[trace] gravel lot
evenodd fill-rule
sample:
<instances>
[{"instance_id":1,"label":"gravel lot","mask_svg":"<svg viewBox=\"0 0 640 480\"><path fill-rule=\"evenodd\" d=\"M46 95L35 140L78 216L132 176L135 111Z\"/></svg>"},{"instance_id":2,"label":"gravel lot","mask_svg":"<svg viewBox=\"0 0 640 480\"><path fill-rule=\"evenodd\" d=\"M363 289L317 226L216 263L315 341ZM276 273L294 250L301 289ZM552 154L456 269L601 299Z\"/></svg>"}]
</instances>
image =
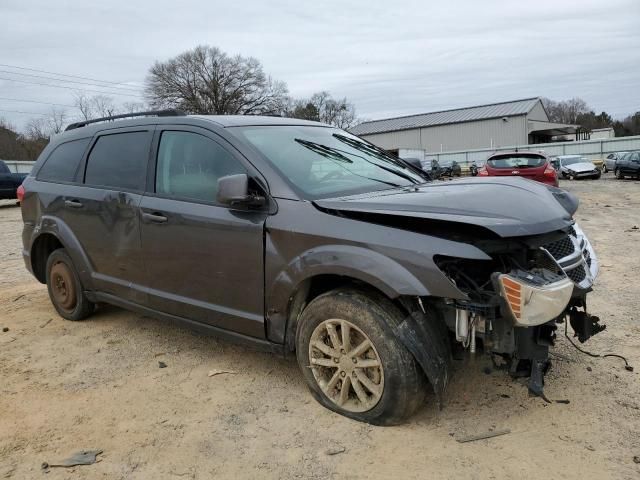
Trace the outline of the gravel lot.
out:
<instances>
[{"instance_id":1,"label":"gravel lot","mask_svg":"<svg viewBox=\"0 0 640 480\"><path fill-rule=\"evenodd\" d=\"M49 302L46 289L25 271L20 254L21 210L9 203L0 208L0 326L10 330L0 334L0 478L42 478L41 462L54 463L81 449L103 449L100 463L68 469L52 467L46 479L235 478L557 478L639 478L640 466L632 458L640 455L640 280L640 229L640 187L639 181L614 181L609 174L597 181L565 182L562 186L576 193L582 201L577 218L594 245L602 266L589 308L609 326L584 346L594 352L615 352L626 356L637 371L626 372L620 359L593 359L578 352L562 337L554 351L554 365L547 377L546 394L553 399L570 399L570 404L548 403L528 396L526 388L500 371L482 373L488 362L482 357L458 365L443 411L437 409L431 400L408 424L397 427L373 427L343 418L320 407L306 390L294 359L285 359L198 335L176 325L106 306L87 322L66 322L57 316ZM512 430L509 435L463 444L457 443L456 437L505 428ZM235 372L209 377L210 370ZM168 368L158 369L158 361L166 362Z\"/></svg>"}]
</instances>

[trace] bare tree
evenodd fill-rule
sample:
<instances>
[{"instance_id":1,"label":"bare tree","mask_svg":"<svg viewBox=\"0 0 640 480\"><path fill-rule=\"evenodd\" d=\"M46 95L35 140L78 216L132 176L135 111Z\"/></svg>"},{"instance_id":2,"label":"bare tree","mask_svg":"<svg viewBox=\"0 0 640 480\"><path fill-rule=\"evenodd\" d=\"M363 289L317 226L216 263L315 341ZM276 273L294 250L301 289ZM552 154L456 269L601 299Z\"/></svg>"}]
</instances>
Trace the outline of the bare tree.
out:
<instances>
[{"instance_id":1,"label":"bare tree","mask_svg":"<svg viewBox=\"0 0 640 480\"><path fill-rule=\"evenodd\" d=\"M559 123L572 124L576 124L580 115L588 114L591 111L587 103L583 100L579 98L574 98L567 100L557 102L547 98L542 98L542 102L549 117L550 121Z\"/></svg>"},{"instance_id":2,"label":"bare tree","mask_svg":"<svg viewBox=\"0 0 640 480\"><path fill-rule=\"evenodd\" d=\"M51 136L63 132L68 122L67 111L53 107L45 117L33 118L27 123L25 128L27 137L32 140L48 140Z\"/></svg>"},{"instance_id":3,"label":"bare tree","mask_svg":"<svg viewBox=\"0 0 640 480\"><path fill-rule=\"evenodd\" d=\"M95 118L94 111L94 103L91 97L80 91L79 91L74 94L75 100L74 104L81 114L84 120L89 120Z\"/></svg>"},{"instance_id":4,"label":"bare tree","mask_svg":"<svg viewBox=\"0 0 640 480\"><path fill-rule=\"evenodd\" d=\"M301 99L294 101L293 106L288 113L288 115L296 118L318 121L346 129L351 127L358 123L358 119L356 113L354 105L348 102L346 98L338 99L334 99L327 91L323 91L314 94L308 99Z\"/></svg>"},{"instance_id":5,"label":"bare tree","mask_svg":"<svg viewBox=\"0 0 640 480\"><path fill-rule=\"evenodd\" d=\"M91 102L95 116L100 118L115 115L117 111L117 107L116 107L112 98L104 95L96 95L91 98Z\"/></svg>"},{"instance_id":6,"label":"bare tree","mask_svg":"<svg viewBox=\"0 0 640 480\"><path fill-rule=\"evenodd\" d=\"M261 63L254 57L230 56L216 47L199 46L194 49L183 53L165 62L156 62L150 70L146 82L146 95L150 105L154 108L179 108L190 113L209 114L281 114L286 110L288 90L285 83L273 79L264 72Z\"/></svg>"}]
</instances>

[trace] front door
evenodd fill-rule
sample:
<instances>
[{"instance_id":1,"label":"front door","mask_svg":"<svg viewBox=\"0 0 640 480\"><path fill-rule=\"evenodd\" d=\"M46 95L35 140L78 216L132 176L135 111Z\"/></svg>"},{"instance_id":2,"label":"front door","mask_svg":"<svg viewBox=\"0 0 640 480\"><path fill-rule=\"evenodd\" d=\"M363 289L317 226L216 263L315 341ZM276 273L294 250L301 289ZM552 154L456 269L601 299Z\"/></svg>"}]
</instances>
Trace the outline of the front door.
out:
<instances>
[{"instance_id":1,"label":"front door","mask_svg":"<svg viewBox=\"0 0 640 480\"><path fill-rule=\"evenodd\" d=\"M249 172L250 166L221 139L211 132L196 127L164 126L156 133L155 177L152 190L143 197L141 204L141 233L142 247L147 273L149 304L156 310L259 338L265 338L264 324L263 231L267 213L260 211L235 211L216 203L217 180L223 176Z\"/></svg>"}]
</instances>

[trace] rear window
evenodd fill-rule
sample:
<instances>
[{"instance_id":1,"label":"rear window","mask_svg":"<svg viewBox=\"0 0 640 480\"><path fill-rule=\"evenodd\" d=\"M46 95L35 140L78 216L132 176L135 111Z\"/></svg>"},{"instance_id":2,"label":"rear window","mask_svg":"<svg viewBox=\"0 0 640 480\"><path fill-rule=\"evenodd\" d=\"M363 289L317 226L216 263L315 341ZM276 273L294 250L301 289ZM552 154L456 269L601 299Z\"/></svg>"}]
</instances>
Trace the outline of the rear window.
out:
<instances>
[{"instance_id":1,"label":"rear window","mask_svg":"<svg viewBox=\"0 0 640 480\"><path fill-rule=\"evenodd\" d=\"M546 161L546 158L538 155L507 155L503 156L493 157L486 162L490 167L499 169L502 168L520 168L518 169L540 167L544 165Z\"/></svg>"},{"instance_id":2,"label":"rear window","mask_svg":"<svg viewBox=\"0 0 640 480\"><path fill-rule=\"evenodd\" d=\"M150 132L143 131L141 132L130 132L106 135L99 137L88 157L85 178L85 183L89 185L101 186L119 190L144 190L151 137Z\"/></svg>"},{"instance_id":3,"label":"rear window","mask_svg":"<svg viewBox=\"0 0 640 480\"><path fill-rule=\"evenodd\" d=\"M79 165L82 159L84 153L91 139L85 138L64 143L55 148L46 160L37 175L38 180L57 182L73 182Z\"/></svg>"}]
</instances>

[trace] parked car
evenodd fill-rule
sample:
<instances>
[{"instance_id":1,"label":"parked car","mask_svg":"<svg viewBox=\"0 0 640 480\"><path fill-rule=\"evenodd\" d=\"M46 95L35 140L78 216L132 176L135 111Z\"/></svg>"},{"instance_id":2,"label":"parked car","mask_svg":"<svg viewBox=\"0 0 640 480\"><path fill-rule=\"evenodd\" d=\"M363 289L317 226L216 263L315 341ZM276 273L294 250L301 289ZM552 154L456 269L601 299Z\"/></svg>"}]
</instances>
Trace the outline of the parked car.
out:
<instances>
[{"instance_id":1,"label":"parked car","mask_svg":"<svg viewBox=\"0 0 640 480\"><path fill-rule=\"evenodd\" d=\"M614 171L615 177L618 179L622 179L628 176L640 179L640 154L639 150L634 152L629 152L622 156L617 162Z\"/></svg>"},{"instance_id":2,"label":"parked car","mask_svg":"<svg viewBox=\"0 0 640 480\"><path fill-rule=\"evenodd\" d=\"M168 319L281 354L294 353L313 397L327 408L354 419L377 424L397 424L422 405L427 382L434 389L438 403L451 377L451 349L457 343L471 355L481 351L506 358L515 371L529 376L529 389L540 396L557 321L568 317L582 342L603 328L583 307L598 271L598 260L588 240L573 218L579 204L576 196L557 188L517 178L429 182L421 172L366 141L329 125L294 119L252 116L190 116L168 111L80 122L53 138L18 191L22 200L24 264L46 286L55 310L66 320L85 320L103 302Z\"/></svg>"},{"instance_id":3,"label":"parked car","mask_svg":"<svg viewBox=\"0 0 640 480\"><path fill-rule=\"evenodd\" d=\"M548 158L544 154L535 152L522 152L514 151L512 152L505 152L495 153L489 156L485 164L478 172L478 176L518 176L550 185L558 187L558 176L556 171L551 164Z\"/></svg>"},{"instance_id":4,"label":"parked car","mask_svg":"<svg viewBox=\"0 0 640 480\"><path fill-rule=\"evenodd\" d=\"M584 157L579 155L562 155L557 157L560 168L560 173L563 178L575 179L582 178L593 178L598 179L601 175L601 171L597 168L595 164Z\"/></svg>"},{"instance_id":5,"label":"parked car","mask_svg":"<svg viewBox=\"0 0 640 480\"><path fill-rule=\"evenodd\" d=\"M616 162L627 152L615 152L607 155L603 162L602 168L602 172L605 173L609 171L615 171Z\"/></svg>"},{"instance_id":6,"label":"parked car","mask_svg":"<svg viewBox=\"0 0 640 480\"><path fill-rule=\"evenodd\" d=\"M17 199L17 190L27 175L26 173L13 173L4 161L0 160L0 199Z\"/></svg>"}]
</instances>

